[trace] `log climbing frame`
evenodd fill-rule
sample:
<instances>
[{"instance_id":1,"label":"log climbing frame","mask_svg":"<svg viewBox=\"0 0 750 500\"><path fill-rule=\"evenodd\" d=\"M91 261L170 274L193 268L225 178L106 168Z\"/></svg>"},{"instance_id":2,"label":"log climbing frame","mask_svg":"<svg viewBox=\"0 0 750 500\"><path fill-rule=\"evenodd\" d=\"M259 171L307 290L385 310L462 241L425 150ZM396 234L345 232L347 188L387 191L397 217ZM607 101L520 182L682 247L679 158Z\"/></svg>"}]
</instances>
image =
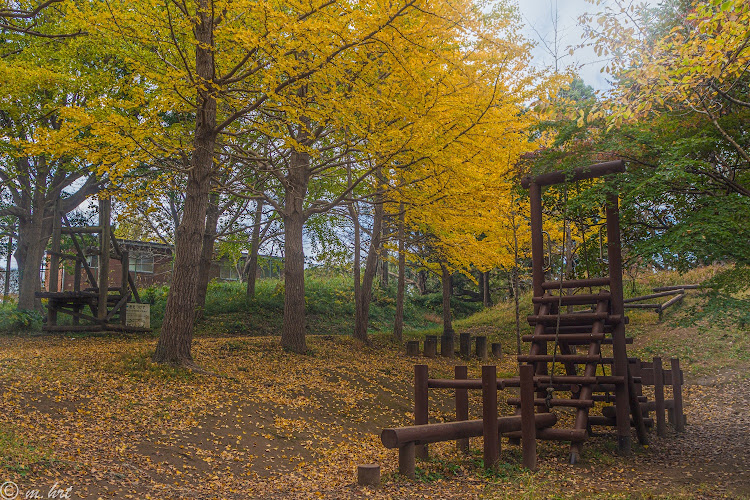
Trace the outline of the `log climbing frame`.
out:
<instances>
[{"instance_id":1,"label":"log climbing frame","mask_svg":"<svg viewBox=\"0 0 750 500\"><path fill-rule=\"evenodd\" d=\"M99 201L99 220L97 226L73 226L66 215L59 210L59 204L55 210L51 247L49 251L49 267L47 291L37 292L36 297L47 300L47 315L44 330L50 332L123 332L138 333L150 331L150 329L127 325L127 303L131 301L141 302L134 280L129 271L129 256L126 250L121 249L112 231L111 222L111 198L102 196ZM74 279L73 290L61 290L59 278L60 266L66 261L73 261ZM121 261L120 287L109 287L110 263L112 259ZM62 253L63 234L68 236L74 253ZM83 235L96 235L98 245L86 247ZM65 314L72 317L71 324L58 325L58 314ZM89 262L91 256L98 257L97 270L93 270ZM89 287L82 289L81 283L84 272Z\"/></svg>"}]
</instances>

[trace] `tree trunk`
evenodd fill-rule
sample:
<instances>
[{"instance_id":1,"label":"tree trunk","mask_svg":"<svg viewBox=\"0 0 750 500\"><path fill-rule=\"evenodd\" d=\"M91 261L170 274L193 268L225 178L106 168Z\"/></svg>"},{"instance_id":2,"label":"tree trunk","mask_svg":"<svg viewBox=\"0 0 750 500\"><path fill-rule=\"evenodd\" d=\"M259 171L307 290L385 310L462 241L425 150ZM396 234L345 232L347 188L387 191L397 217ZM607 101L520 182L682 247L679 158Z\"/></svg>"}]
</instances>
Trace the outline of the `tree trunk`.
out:
<instances>
[{"instance_id":1,"label":"tree trunk","mask_svg":"<svg viewBox=\"0 0 750 500\"><path fill-rule=\"evenodd\" d=\"M191 348L197 301L197 290L198 274L213 166L214 149L216 138L216 101L213 92L213 81L215 73L213 42L213 19L206 0L201 0L194 29L196 40L196 76L204 87L198 90L198 102L191 165L188 175L182 220L176 231L174 268L160 336L153 358L154 362L184 365L193 365Z\"/></svg>"},{"instance_id":2,"label":"tree trunk","mask_svg":"<svg viewBox=\"0 0 750 500\"><path fill-rule=\"evenodd\" d=\"M444 264L441 264L442 276L442 299L443 321L443 336L447 337L453 335L454 333L452 326L452 317L451 313L450 300L452 292L452 281L451 274L448 269Z\"/></svg>"},{"instance_id":3,"label":"tree trunk","mask_svg":"<svg viewBox=\"0 0 750 500\"><path fill-rule=\"evenodd\" d=\"M484 307L491 307L492 305L489 282L490 280L490 274L488 271L482 273L482 283L483 287L482 292L483 303Z\"/></svg>"},{"instance_id":4,"label":"tree trunk","mask_svg":"<svg viewBox=\"0 0 750 500\"><path fill-rule=\"evenodd\" d=\"M388 250L385 245L385 237L381 236L381 242L379 250L378 249L379 260L381 264L380 269L381 273L380 278L381 284L383 288L387 288L389 284L389 273ZM384 215L382 225L383 227L381 232L384 233L388 230L390 217Z\"/></svg>"},{"instance_id":5,"label":"tree trunk","mask_svg":"<svg viewBox=\"0 0 750 500\"><path fill-rule=\"evenodd\" d=\"M382 201L382 194L376 194L375 199L373 224L369 249L365 265L365 270L360 291L359 307L357 311L354 337L359 340L365 342L369 342L368 332L369 318L369 308L372 296L372 286L376 275L378 258L378 251L381 245L384 207Z\"/></svg>"},{"instance_id":6,"label":"tree trunk","mask_svg":"<svg viewBox=\"0 0 750 500\"><path fill-rule=\"evenodd\" d=\"M256 208L253 223L253 230L251 238L251 244L250 253L247 268L247 297L250 299L254 298L255 294L258 264L259 247L260 241L260 232L262 220L262 214L264 203L262 198L256 199Z\"/></svg>"},{"instance_id":7,"label":"tree trunk","mask_svg":"<svg viewBox=\"0 0 750 500\"><path fill-rule=\"evenodd\" d=\"M416 285L421 295L425 295L428 293L427 288L427 280L426 271L422 270L417 273L416 280Z\"/></svg>"},{"instance_id":8,"label":"tree trunk","mask_svg":"<svg viewBox=\"0 0 750 500\"><path fill-rule=\"evenodd\" d=\"M404 301L405 291L405 248L404 205L402 201L399 206L398 239L398 249L399 253L398 260L398 277L397 286L396 309L394 323L394 339L400 344L403 340Z\"/></svg>"},{"instance_id":9,"label":"tree trunk","mask_svg":"<svg viewBox=\"0 0 750 500\"><path fill-rule=\"evenodd\" d=\"M202 317L206 299L207 289L210 279L210 273L214 252L214 248L217 232L217 228L219 216L219 194L216 192L210 192L209 197L199 265L198 270L198 279L196 296L197 306L197 319Z\"/></svg>"},{"instance_id":10,"label":"tree trunk","mask_svg":"<svg viewBox=\"0 0 750 500\"><path fill-rule=\"evenodd\" d=\"M16 250L14 254L18 266L19 278L19 296L17 308L21 310L41 310L41 302L35 297L35 293L39 291L41 286L40 275L40 266L43 260L45 251L51 235L53 213L46 213L44 192L36 192L34 196L34 205L29 218L18 218L18 237Z\"/></svg>"},{"instance_id":11,"label":"tree trunk","mask_svg":"<svg viewBox=\"0 0 750 500\"><path fill-rule=\"evenodd\" d=\"M357 334L357 327L361 313L362 304L361 283L361 240L358 207L355 203L349 203L349 210L353 223L353 228L354 244L353 249L354 253L353 258L353 282L355 309L354 337L356 338Z\"/></svg>"},{"instance_id":12,"label":"tree trunk","mask_svg":"<svg viewBox=\"0 0 750 500\"><path fill-rule=\"evenodd\" d=\"M284 348L301 354L306 352L306 340L304 278L304 263L303 230L305 218L303 208L303 202L306 195L309 179L309 154L302 152L292 151L289 163L289 172L285 180L285 208L283 216L285 235L284 250L285 248L284 277L285 284L284 315L281 343Z\"/></svg>"},{"instance_id":13,"label":"tree trunk","mask_svg":"<svg viewBox=\"0 0 750 500\"><path fill-rule=\"evenodd\" d=\"M514 300L515 323L515 327L517 350L517 354L521 356L521 341L520 318L520 301L518 293L519 293L519 270L516 260L516 265L514 265L512 272L512 278L513 284L512 284Z\"/></svg>"},{"instance_id":14,"label":"tree trunk","mask_svg":"<svg viewBox=\"0 0 750 500\"><path fill-rule=\"evenodd\" d=\"M13 232L14 228L12 225L9 232L8 240L6 258L6 264L3 297L3 302L6 303L9 301L10 290L11 268L11 260L13 249Z\"/></svg>"}]
</instances>

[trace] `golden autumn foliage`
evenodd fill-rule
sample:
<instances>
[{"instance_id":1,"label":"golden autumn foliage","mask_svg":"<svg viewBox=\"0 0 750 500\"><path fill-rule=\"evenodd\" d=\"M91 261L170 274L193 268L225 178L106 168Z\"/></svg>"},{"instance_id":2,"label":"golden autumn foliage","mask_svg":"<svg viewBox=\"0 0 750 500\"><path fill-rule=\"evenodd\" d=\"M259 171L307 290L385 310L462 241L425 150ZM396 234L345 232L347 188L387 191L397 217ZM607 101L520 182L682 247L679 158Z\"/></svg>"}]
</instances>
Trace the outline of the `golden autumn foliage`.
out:
<instances>
[{"instance_id":1,"label":"golden autumn foliage","mask_svg":"<svg viewBox=\"0 0 750 500\"><path fill-rule=\"evenodd\" d=\"M436 236L441 257L457 269L475 265L484 269L509 263L507 205L514 201L512 170L520 155L539 146L529 140L529 127L537 120L529 105L554 92L554 82L535 73L529 66L529 46L519 34L519 18L509 2L499 2L491 8L465 0L458 2L412 0L356 2L291 2L221 1L171 2L118 0L111 2L62 2L59 7L68 30L88 33L79 39L95 61L107 61L106 85L82 102L69 102L59 107L60 131L35 143L40 153L54 144L56 155L77 154L120 189L119 198L131 206L163 195L175 187L174 174L187 176L184 216L176 235L175 297L185 297L178 306L169 302L163 334L179 336L189 345L192 321L189 314L180 319L172 311L193 311L191 290L210 184L219 178L252 178L255 184L239 195L263 197L284 219L289 324L298 324L286 346L303 353L304 321L303 292L302 224L312 215L322 213L343 202L354 189L378 187L371 174L383 171L386 183L405 186L388 200L409 205L408 225ZM147 190L137 177L146 172L152 173ZM69 78L86 86L72 71ZM90 64L94 76L101 66ZM179 358L190 358L188 347Z\"/></svg>"}]
</instances>

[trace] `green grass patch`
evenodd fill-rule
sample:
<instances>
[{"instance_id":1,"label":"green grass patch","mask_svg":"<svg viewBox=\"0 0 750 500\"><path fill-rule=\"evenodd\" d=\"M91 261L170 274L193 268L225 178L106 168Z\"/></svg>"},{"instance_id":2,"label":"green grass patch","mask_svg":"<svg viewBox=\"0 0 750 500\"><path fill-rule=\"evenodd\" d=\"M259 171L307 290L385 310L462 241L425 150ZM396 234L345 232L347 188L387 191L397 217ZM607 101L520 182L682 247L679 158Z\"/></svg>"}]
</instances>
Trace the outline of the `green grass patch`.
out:
<instances>
[{"instance_id":1,"label":"green grass patch","mask_svg":"<svg viewBox=\"0 0 750 500\"><path fill-rule=\"evenodd\" d=\"M39 464L48 464L52 459L52 451L51 449L29 441L26 439L12 427L4 424L0 429L0 463L4 470L18 474L24 478L30 472L32 467Z\"/></svg>"},{"instance_id":2,"label":"green grass patch","mask_svg":"<svg viewBox=\"0 0 750 500\"><path fill-rule=\"evenodd\" d=\"M256 336L279 335L282 329L284 302L284 282L277 279L262 279L257 282L255 298L248 299L246 295L246 284L238 282L210 282L207 292L206 303L196 329L198 335L249 335ZM306 272L305 283L306 324L309 335L350 335L354 327L355 306L353 281L350 276L338 274L326 274L317 269ZM442 304L440 294L430 294L423 296L407 294L404 310L405 331L415 331L423 334L442 322L441 315ZM373 286L369 315L371 332L391 331L396 304L396 283L382 286L377 280ZM169 287L151 287L141 292L142 299L151 304L151 325L157 332L162 323ZM451 304L454 315L458 319L470 316L481 308L481 304L454 299Z\"/></svg>"}]
</instances>

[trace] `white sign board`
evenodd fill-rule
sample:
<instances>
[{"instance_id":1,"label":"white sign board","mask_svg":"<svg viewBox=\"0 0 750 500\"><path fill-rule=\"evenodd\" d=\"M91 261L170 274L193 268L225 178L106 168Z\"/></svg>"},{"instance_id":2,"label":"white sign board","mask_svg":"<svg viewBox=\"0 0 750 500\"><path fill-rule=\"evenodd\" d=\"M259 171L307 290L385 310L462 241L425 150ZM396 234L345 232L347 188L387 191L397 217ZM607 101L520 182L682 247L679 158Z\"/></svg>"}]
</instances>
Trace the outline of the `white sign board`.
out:
<instances>
[{"instance_id":1,"label":"white sign board","mask_svg":"<svg viewBox=\"0 0 750 500\"><path fill-rule=\"evenodd\" d=\"M150 328L150 304L144 303L127 303L126 318L126 326L145 328Z\"/></svg>"}]
</instances>

